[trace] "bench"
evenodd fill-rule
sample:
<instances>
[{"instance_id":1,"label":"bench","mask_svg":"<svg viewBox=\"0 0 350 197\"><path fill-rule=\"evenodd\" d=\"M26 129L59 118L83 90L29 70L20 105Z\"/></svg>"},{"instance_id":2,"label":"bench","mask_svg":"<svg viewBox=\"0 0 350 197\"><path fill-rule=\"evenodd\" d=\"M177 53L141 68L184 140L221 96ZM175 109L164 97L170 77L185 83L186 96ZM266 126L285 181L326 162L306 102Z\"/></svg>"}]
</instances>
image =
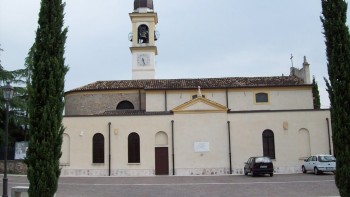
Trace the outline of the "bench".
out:
<instances>
[{"instance_id":1,"label":"bench","mask_svg":"<svg viewBox=\"0 0 350 197\"><path fill-rule=\"evenodd\" d=\"M16 187L12 187L11 190L11 197L21 197L22 193L28 193L29 187L30 186L14 186ZM56 196L56 195L57 194L53 195Z\"/></svg>"},{"instance_id":2,"label":"bench","mask_svg":"<svg viewBox=\"0 0 350 197\"><path fill-rule=\"evenodd\" d=\"M22 193L26 193L28 192L29 186L14 186L16 187L12 187L11 190L11 197L21 197Z\"/></svg>"}]
</instances>

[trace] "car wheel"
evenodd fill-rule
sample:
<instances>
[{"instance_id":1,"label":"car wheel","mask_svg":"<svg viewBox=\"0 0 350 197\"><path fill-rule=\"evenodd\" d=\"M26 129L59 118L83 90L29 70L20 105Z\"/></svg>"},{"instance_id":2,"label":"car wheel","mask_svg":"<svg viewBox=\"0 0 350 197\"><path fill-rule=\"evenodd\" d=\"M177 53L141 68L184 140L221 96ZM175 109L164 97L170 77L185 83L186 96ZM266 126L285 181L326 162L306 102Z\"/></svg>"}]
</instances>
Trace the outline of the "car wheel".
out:
<instances>
[{"instance_id":1,"label":"car wheel","mask_svg":"<svg viewBox=\"0 0 350 197\"><path fill-rule=\"evenodd\" d=\"M314 173L315 175L319 175L320 173L320 172L316 166L314 169Z\"/></svg>"},{"instance_id":2,"label":"car wheel","mask_svg":"<svg viewBox=\"0 0 350 197\"><path fill-rule=\"evenodd\" d=\"M244 169L244 175L248 175L248 171L247 173L246 169Z\"/></svg>"},{"instance_id":3,"label":"car wheel","mask_svg":"<svg viewBox=\"0 0 350 197\"><path fill-rule=\"evenodd\" d=\"M270 173L270 177L273 177L273 173Z\"/></svg>"},{"instance_id":4,"label":"car wheel","mask_svg":"<svg viewBox=\"0 0 350 197\"><path fill-rule=\"evenodd\" d=\"M306 173L306 170L304 166L302 166L302 172L305 173Z\"/></svg>"}]
</instances>

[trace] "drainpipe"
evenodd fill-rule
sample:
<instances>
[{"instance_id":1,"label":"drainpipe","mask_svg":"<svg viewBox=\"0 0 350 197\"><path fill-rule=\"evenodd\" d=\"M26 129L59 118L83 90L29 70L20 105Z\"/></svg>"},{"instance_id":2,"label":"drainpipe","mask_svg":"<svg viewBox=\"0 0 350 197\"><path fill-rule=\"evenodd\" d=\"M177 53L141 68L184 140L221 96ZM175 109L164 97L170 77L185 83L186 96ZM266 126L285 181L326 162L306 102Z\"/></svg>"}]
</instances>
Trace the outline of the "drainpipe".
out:
<instances>
[{"instance_id":1,"label":"drainpipe","mask_svg":"<svg viewBox=\"0 0 350 197\"><path fill-rule=\"evenodd\" d=\"M165 89L165 111L167 111L167 91Z\"/></svg>"},{"instance_id":2,"label":"drainpipe","mask_svg":"<svg viewBox=\"0 0 350 197\"><path fill-rule=\"evenodd\" d=\"M232 167L231 152L231 144L230 129L230 121L227 121L228 127L228 133L229 147L229 156L230 170L230 174L232 174Z\"/></svg>"},{"instance_id":3,"label":"drainpipe","mask_svg":"<svg viewBox=\"0 0 350 197\"><path fill-rule=\"evenodd\" d=\"M141 102L142 102L141 95L141 90L139 88L139 110L141 111L142 110L141 107L142 107Z\"/></svg>"},{"instance_id":4,"label":"drainpipe","mask_svg":"<svg viewBox=\"0 0 350 197\"><path fill-rule=\"evenodd\" d=\"M330 133L329 120L330 119L326 118L327 124L328 135L329 149L329 154L331 155L332 154L331 147L331 138Z\"/></svg>"},{"instance_id":5,"label":"drainpipe","mask_svg":"<svg viewBox=\"0 0 350 197\"><path fill-rule=\"evenodd\" d=\"M226 107L229 108L228 94L228 89L226 87Z\"/></svg>"},{"instance_id":6,"label":"drainpipe","mask_svg":"<svg viewBox=\"0 0 350 197\"><path fill-rule=\"evenodd\" d=\"M175 175L175 162L174 147L174 120L171 121L172 135L172 161L173 175Z\"/></svg>"},{"instance_id":7,"label":"drainpipe","mask_svg":"<svg viewBox=\"0 0 350 197\"><path fill-rule=\"evenodd\" d=\"M108 137L109 135L108 139L109 143L108 142L109 146L109 161L108 165L109 171L108 169L109 175L110 177L111 175L111 122L109 122L108 125L109 131L109 133Z\"/></svg>"}]
</instances>

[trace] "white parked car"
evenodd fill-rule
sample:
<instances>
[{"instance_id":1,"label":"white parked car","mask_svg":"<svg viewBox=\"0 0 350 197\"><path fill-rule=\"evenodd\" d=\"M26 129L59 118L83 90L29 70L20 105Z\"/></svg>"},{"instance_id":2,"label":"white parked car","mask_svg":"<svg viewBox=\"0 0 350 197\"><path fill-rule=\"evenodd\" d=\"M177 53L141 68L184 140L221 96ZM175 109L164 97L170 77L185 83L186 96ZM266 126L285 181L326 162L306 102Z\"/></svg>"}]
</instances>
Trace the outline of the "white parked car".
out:
<instances>
[{"instance_id":1,"label":"white parked car","mask_svg":"<svg viewBox=\"0 0 350 197\"><path fill-rule=\"evenodd\" d=\"M336 159L334 156L330 155L313 155L315 156L310 156L308 159L304 160L304 164L302 166L302 172L305 173L308 171L311 171L315 173L316 174L320 174L323 172L331 172L335 173L336 169Z\"/></svg>"}]
</instances>

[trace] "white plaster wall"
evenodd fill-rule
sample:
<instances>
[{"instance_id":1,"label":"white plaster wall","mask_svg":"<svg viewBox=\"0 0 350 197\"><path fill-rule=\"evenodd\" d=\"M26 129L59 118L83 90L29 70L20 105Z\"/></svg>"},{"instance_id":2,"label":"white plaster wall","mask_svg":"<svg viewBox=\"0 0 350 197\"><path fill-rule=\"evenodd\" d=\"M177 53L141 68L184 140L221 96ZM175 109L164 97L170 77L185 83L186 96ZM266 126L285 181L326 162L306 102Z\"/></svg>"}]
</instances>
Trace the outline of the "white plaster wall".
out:
<instances>
[{"instance_id":1,"label":"white plaster wall","mask_svg":"<svg viewBox=\"0 0 350 197\"><path fill-rule=\"evenodd\" d=\"M167 103L167 111L171 110L180 105L191 100L193 95L197 95L198 91L199 90L183 90L179 91L177 90L169 91L170 90L166 91ZM147 91L146 94L146 103L147 101L146 110L149 111L164 111L165 109L165 91ZM201 90L202 94L208 99L226 106L226 95L225 90Z\"/></svg>"},{"instance_id":2,"label":"white plaster wall","mask_svg":"<svg viewBox=\"0 0 350 197\"><path fill-rule=\"evenodd\" d=\"M150 67L149 69L138 69L140 70L133 69L132 72L132 78L133 80L142 79L155 79L155 69L154 69Z\"/></svg>"},{"instance_id":3,"label":"white plaster wall","mask_svg":"<svg viewBox=\"0 0 350 197\"><path fill-rule=\"evenodd\" d=\"M299 138L298 134L300 129L307 129L310 133L311 154L325 153L329 152L327 124L326 119L330 116L328 111L304 111L251 113L202 113L198 114L192 113L177 113L173 115L153 116L74 117L65 117L63 122L70 139L70 162L68 166L63 166L62 175L106 176L108 171L108 123L111 122L111 167L113 176L145 176L154 175L155 163L154 149L156 145L155 136L160 131L165 132L168 137L169 157L169 173L172 173L172 155L171 120L174 120L175 150L175 167L176 175L189 175L196 174L200 175L221 174L227 174L229 169L228 130L227 121L230 121L231 135L232 167L235 174L242 174L243 164L249 157L263 154L262 141L262 132L266 129L273 130L275 137L276 158L274 161L276 173L291 173L300 172L301 159L299 155ZM128 165L127 137L132 132L136 132L140 135L141 159L140 164ZM92 164L92 136L98 132L105 136L105 164ZM209 142L211 151L200 153L194 151L194 142Z\"/></svg>"},{"instance_id":4,"label":"white plaster wall","mask_svg":"<svg viewBox=\"0 0 350 197\"><path fill-rule=\"evenodd\" d=\"M171 137L171 120L172 116L127 116L123 117L119 116L114 117L65 117L63 123L66 128L65 133L69 134L71 143L70 148L71 152L70 157L70 165L63 167L63 171L72 170L96 170L100 172L94 175L105 175L106 171L108 168L108 123L111 122L111 169L115 171L118 170L136 170L134 175L138 175L136 171L145 171L145 173L150 175L154 174L155 159L154 154L156 132L162 131ZM105 144L105 162L102 164L96 164L92 163L92 139L94 134L99 133L104 134ZM140 139L140 164L128 164L128 135L133 132L139 133Z\"/></svg>"},{"instance_id":5,"label":"white plaster wall","mask_svg":"<svg viewBox=\"0 0 350 197\"><path fill-rule=\"evenodd\" d=\"M170 110L182 104L191 100L192 100L192 96L197 94L197 91L195 90L188 90L184 91L167 91L167 102L168 110Z\"/></svg>"},{"instance_id":6,"label":"white plaster wall","mask_svg":"<svg viewBox=\"0 0 350 197\"><path fill-rule=\"evenodd\" d=\"M189 114L177 114L174 116L175 140L175 161L177 169L198 168L224 168L229 165L228 154L228 149L226 145L228 143L227 120L227 113L209 113L199 114L191 113ZM194 147L195 142L209 142L209 152L195 152Z\"/></svg>"},{"instance_id":7,"label":"white plaster wall","mask_svg":"<svg viewBox=\"0 0 350 197\"><path fill-rule=\"evenodd\" d=\"M165 111L165 98L164 91L158 91L156 92L152 92L148 93L147 91L146 96L146 111L150 112L151 111ZM170 110L169 108L168 110Z\"/></svg>"},{"instance_id":8,"label":"white plaster wall","mask_svg":"<svg viewBox=\"0 0 350 197\"><path fill-rule=\"evenodd\" d=\"M269 110L279 110L302 109L313 109L313 99L312 94L311 87L309 88L301 87L300 89L292 88L271 88L269 89L265 88L234 90L229 91L229 107L232 111ZM267 93L269 97L269 103L255 103L255 94L260 92Z\"/></svg>"},{"instance_id":9,"label":"white plaster wall","mask_svg":"<svg viewBox=\"0 0 350 197\"><path fill-rule=\"evenodd\" d=\"M330 117L329 111L302 111L298 112L281 112L259 113L244 113L230 114L229 119L231 126L232 160L234 168L243 168L243 163L251 156L256 156L263 155L262 138L262 132L267 129L274 131L275 142L276 158L274 162L276 168L289 169L293 167L300 172L300 168L302 160L299 155L299 130L303 128L309 130L310 136L311 154L329 153L328 134L326 118ZM287 122L288 128L284 130L283 125Z\"/></svg>"},{"instance_id":10,"label":"white plaster wall","mask_svg":"<svg viewBox=\"0 0 350 197\"><path fill-rule=\"evenodd\" d=\"M171 110L176 107L177 107L182 104L191 100L193 95L197 95L198 91L199 90L179 90L169 91L169 90L166 92L167 96L167 110ZM146 94L146 103L147 101L146 110L149 111L164 111L165 109L165 91L147 91ZM208 99L226 106L226 95L225 90L201 90L202 94Z\"/></svg>"},{"instance_id":11,"label":"white plaster wall","mask_svg":"<svg viewBox=\"0 0 350 197\"><path fill-rule=\"evenodd\" d=\"M302 109L313 109L313 99L311 87L290 88L284 87L279 88L260 88L238 89L232 89L228 91L228 100L229 106L227 107L233 111L267 110L279 110ZM182 104L191 100L193 95L197 94L198 90L189 90L177 91L167 91L167 109L170 110ZM147 111L161 111L165 110L164 104L165 100L164 91L146 91L146 99L147 103L146 108ZM224 88L219 90L202 90L202 94L208 99L225 106L227 105L226 98L226 91ZM269 103L255 103L255 94L260 92L268 93L269 97Z\"/></svg>"}]
</instances>

